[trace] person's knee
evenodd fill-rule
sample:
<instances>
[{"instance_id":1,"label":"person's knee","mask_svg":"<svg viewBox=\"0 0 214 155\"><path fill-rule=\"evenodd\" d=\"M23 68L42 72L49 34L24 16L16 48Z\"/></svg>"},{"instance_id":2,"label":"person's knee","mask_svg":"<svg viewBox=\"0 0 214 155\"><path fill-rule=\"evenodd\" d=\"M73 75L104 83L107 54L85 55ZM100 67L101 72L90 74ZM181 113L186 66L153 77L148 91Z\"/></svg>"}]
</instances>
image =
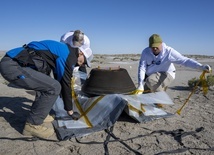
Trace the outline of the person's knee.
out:
<instances>
[{"instance_id":1,"label":"person's knee","mask_svg":"<svg viewBox=\"0 0 214 155\"><path fill-rule=\"evenodd\" d=\"M156 79L148 77L146 80L146 86L147 84L148 88L153 89L153 87L157 85L158 81Z\"/></svg>"},{"instance_id":2,"label":"person's knee","mask_svg":"<svg viewBox=\"0 0 214 155\"><path fill-rule=\"evenodd\" d=\"M152 93L153 92L163 91L162 87L159 86L161 85L160 81L156 80L158 79L151 78L147 78L146 81L146 85Z\"/></svg>"},{"instance_id":3,"label":"person's knee","mask_svg":"<svg viewBox=\"0 0 214 155\"><path fill-rule=\"evenodd\" d=\"M55 89L55 94L58 95L60 94L61 90L61 84L57 81Z\"/></svg>"},{"instance_id":4,"label":"person's knee","mask_svg":"<svg viewBox=\"0 0 214 155\"><path fill-rule=\"evenodd\" d=\"M59 95L61 91L61 86L59 82L57 81L55 82L51 85L51 88L48 92L53 95Z\"/></svg>"}]
</instances>

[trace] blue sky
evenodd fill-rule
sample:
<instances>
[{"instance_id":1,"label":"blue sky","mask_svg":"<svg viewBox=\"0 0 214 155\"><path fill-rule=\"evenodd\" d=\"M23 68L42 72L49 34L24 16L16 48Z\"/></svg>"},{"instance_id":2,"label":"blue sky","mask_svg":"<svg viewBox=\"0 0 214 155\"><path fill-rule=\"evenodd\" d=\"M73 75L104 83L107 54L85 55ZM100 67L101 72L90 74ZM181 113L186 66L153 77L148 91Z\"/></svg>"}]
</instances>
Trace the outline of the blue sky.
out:
<instances>
[{"instance_id":1,"label":"blue sky","mask_svg":"<svg viewBox=\"0 0 214 155\"><path fill-rule=\"evenodd\" d=\"M0 7L0 50L8 50L22 45L31 41L36 41L50 39L59 41L61 35L70 30L81 29L90 38L92 51L96 54L140 54L144 48L148 46L148 38L155 33L160 34L164 42L178 51L183 54L214 55L213 47L214 37L214 0L75 0L1 0Z\"/></svg>"}]
</instances>

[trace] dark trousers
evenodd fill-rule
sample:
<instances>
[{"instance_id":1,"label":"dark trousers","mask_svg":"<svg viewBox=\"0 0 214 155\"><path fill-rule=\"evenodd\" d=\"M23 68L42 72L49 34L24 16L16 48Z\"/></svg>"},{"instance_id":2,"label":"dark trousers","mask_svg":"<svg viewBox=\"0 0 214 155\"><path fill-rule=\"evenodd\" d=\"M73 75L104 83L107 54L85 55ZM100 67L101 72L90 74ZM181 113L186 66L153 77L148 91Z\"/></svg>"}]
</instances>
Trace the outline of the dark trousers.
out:
<instances>
[{"instance_id":1,"label":"dark trousers","mask_svg":"<svg viewBox=\"0 0 214 155\"><path fill-rule=\"evenodd\" d=\"M8 81L13 84L14 84L19 87L29 90L33 90L37 92L37 94L35 98L35 100L32 104L31 108L27 122L28 122L35 125L39 125L43 123L43 121L49 113L52 108L52 107L60 93L61 89L61 87L60 83L56 80L45 74L39 72L29 67L22 67L15 61L9 57L5 56L7 57L2 58L0 65L0 71L3 77Z\"/></svg>"}]
</instances>

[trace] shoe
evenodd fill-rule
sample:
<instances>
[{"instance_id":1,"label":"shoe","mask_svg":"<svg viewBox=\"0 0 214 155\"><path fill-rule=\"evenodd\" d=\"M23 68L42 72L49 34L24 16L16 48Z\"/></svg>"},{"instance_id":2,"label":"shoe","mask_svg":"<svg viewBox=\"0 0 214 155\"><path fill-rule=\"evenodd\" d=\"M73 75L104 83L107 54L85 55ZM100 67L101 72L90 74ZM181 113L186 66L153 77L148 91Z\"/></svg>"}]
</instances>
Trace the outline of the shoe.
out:
<instances>
[{"instance_id":1,"label":"shoe","mask_svg":"<svg viewBox=\"0 0 214 155\"><path fill-rule=\"evenodd\" d=\"M47 115L47 116L44 120L43 122L45 123L49 123L53 121L54 119L54 117L50 115Z\"/></svg>"},{"instance_id":2,"label":"shoe","mask_svg":"<svg viewBox=\"0 0 214 155\"><path fill-rule=\"evenodd\" d=\"M30 136L42 138L47 138L51 136L52 134L53 136L54 131L53 129L45 127L41 125L33 125L29 123L26 123L23 131L23 135L28 136Z\"/></svg>"}]
</instances>

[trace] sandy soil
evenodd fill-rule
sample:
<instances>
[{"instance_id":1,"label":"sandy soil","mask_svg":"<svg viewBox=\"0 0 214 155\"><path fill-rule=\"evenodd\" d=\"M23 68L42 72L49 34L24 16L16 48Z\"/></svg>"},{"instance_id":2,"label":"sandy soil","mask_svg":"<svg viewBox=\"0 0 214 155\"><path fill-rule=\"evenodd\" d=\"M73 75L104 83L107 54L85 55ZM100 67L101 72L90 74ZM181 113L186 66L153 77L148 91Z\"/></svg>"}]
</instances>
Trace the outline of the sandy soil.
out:
<instances>
[{"instance_id":1,"label":"sandy soil","mask_svg":"<svg viewBox=\"0 0 214 155\"><path fill-rule=\"evenodd\" d=\"M148 155L161 154L168 154L174 152L173 154L184 154L188 155L192 154L209 155L214 154L214 111L213 113L214 106L213 102L214 98L214 93L213 88L210 88L207 95L203 96L202 92L198 90L191 97L189 101L182 111L181 115L175 114L173 117L160 119L144 123L138 123L124 113L120 116L119 120L115 123L113 133L125 143L142 154ZM98 155L105 154L105 151L103 143L106 139L107 133L104 131L97 132L77 139L83 143L78 143L74 138L66 141L58 141L56 135L54 135L48 140L41 140L24 137L21 133L31 105L34 99L33 93L22 89L7 86L8 82L3 79L1 75L0 76L0 154L5 155L13 155L17 154L22 155L40 155L59 154L68 155L72 154L77 155ZM163 109L168 112L175 113L183 104L191 91L188 87L187 81L195 77L198 78L202 72L176 65L176 79L167 90L167 92L175 104L170 106L164 106ZM103 67L113 67L118 66L127 69L134 83L137 85L137 70L139 55L97 55L93 61L92 68L100 66ZM111 138L108 144L108 150L110 155L126 155L135 154L123 144ZM204 64L210 64L214 69L214 59L208 57L200 58L200 57L196 59ZM52 127L51 123L45 125ZM1 52L0 60L3 55ZM177 151L183 153L174 153Z\"/></svg>"}]
</instances>

